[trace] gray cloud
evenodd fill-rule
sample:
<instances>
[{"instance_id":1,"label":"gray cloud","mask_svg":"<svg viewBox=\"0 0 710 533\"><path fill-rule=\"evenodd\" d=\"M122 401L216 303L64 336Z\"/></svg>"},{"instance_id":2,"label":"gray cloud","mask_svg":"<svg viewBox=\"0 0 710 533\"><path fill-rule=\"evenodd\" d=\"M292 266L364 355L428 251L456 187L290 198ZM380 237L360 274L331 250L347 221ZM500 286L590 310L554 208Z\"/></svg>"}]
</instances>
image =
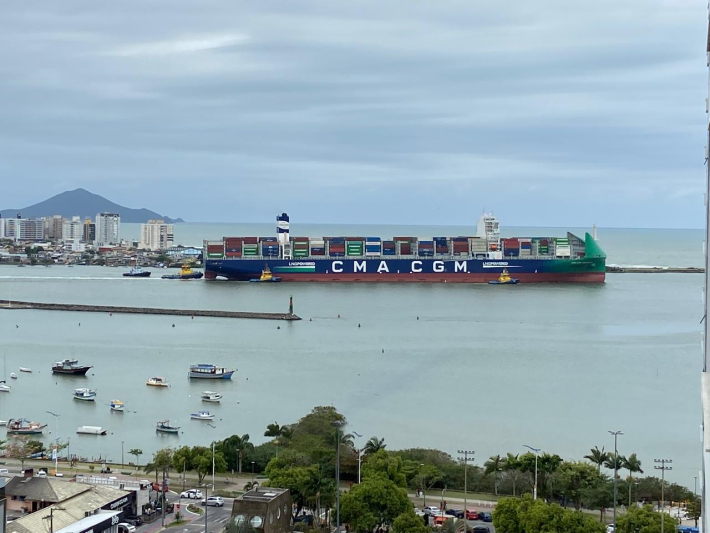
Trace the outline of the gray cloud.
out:
<instances>
[{"instance_id":1,"label":"gray cloud","mask_svg":"<svg viewBox=\"0 0 710 533\"><path fill-rule=\"evenodd\" d=\"M704 46L707 18L704 7L688 0L570 2L551 0L516 5L490 0L427 3L404 1L310 2L132 1L111 4L71 1L6 4L0 8L0 204L5 207L29 204L66 189L81 186L124 204L149 208L194 220L268 220L285 209L300 221L467 224L484 208L494 209L507 225L701 226L702 222L702 157L706 76Z\"/></svg>"}]
</instances>

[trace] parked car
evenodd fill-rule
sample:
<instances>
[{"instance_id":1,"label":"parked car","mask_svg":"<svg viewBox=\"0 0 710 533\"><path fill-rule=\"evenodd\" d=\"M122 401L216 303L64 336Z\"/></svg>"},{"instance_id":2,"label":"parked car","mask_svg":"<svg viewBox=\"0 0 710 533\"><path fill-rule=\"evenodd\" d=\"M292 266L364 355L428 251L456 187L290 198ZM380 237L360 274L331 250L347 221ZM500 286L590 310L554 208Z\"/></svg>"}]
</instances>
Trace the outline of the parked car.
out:
<instances>
[{"instance_id":1,"label":"parked car","mask_svg":"<svg viewBox=\"0 0 710 533\"><path fill-rule=\"evenodd\" d=\"M180 494L180 498L195 499L199 499L203 498L203 492L198 489L190 489L186 491L185 491Z\"/></svg>"},{"instance_id":2,"label":"parked car","mask_svg":"<svg viewBox=\"0 0 710 533\"><path fill-rule=\"evenodd\" d=\"M463 510L459 509L447 509L445 512L446 515L452 516L458 518L463 518L464 514Z\"/></svg>"},{"instance_id":3,"label":"parked car","mask_svg":"<svg viewBox=\"0 0 710 533\"><path fill-rule=\"evenodd\" d=\"M143 524L143 519L136 515L131 515L126 515L124 518L124 522L128 523L137 527Z\"/></svg>"},{"instance_id":4,"label":"parked car","mask_svg":"<svg viewBox=\"0 0 710 533\"><path fill-rule=\"evenodd\" d=\"M47 477L47 473L44 471L38 471L35 476L39 478L45 478Z\"/></svg>"},{"instance_id":5,"label":"parked car","mask_svg":"<svg viewBox=\"0 0 710 533\"><path fill-rule=\"evenodd\" d=\"M487 526L481 525L477 525L472 528L472 532L475 533L490 533L490 528Z\"/></svg>"},{"instance_id":6,"label":"parked car","mask_svg":"<svg viewBox=\"0 0 710 533\"><path fill-rule=\"evenodd\" d=\"M64 474L61 472L55 472L55 477L64 477Z\"/></svg>"},{"instance_id":7,"label":"parked car","mask_svg":"<svg viewBox=\"0 0 710 533\"><path fill-rule=\"evenodd\" d=\"M167 492L168 490L167 484L161 486L161 483L157 483L153 482L151 485L152 490L158 492Z\"/></svg>"},{"instance_id":8,"label":"parked car","mask_svg":"<svg viewBox=\"0 0 710 533\"><path fill-rule=\"evenodd\" d=\"M132 533L136 531L136 527L131 524L123 522L117 524L117 529L118 533Z\"/></svg>"},{"instance_id":9,"label":"parked car","mask_svg":"<svg viewBox=\"0 0 710 533\"><path fill-rule=\"evenodd\" d=\"M204 507L204 505L209 506L215 506L220 507L224 506L224 502L223 498L215 496L211 496L206 499L207 500L203 499L201 503Z\"/></svg>"},{"instance_id":10,"label":"parked car","mask_svg":"<svg viewBox=\"0 0 710 533\"><path fill-rule=\"evenodd\" d=\"M478 519L484 522L492 522L492 514L489 512L479 512L478 515Z\"/></svg>"},{"instance_id":11,"label":"parked car","mask_svg":"<svg viewBox=\"0 0 710 533\"><path fill-rule=\"evenodd\" d=\"M468 509L466 511L466 519L469 520L478 520L479 518L479 514L477 511Z\"/></svg>"},{"instance_id":12,"label":"parked car","mask_svg":"<svg viewBox=\"0 0 710 533\"><path fill-rule=\"evenodd\" d=\"M432 515L435 516L440 514L440 510L438 507L434 506L428 506L423 508L423 512L428 515Z\"/></svg>"}]
</instances>

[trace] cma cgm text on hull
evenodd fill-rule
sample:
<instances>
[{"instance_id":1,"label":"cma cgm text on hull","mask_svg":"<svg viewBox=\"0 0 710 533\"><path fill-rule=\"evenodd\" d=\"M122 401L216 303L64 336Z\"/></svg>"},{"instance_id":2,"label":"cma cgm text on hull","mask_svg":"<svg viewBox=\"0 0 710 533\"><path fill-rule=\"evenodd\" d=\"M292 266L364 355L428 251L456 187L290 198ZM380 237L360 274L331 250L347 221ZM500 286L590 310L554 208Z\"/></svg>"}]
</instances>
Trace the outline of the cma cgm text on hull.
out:
<instances>
[{"instance_id":1,"label":"cma cgm text on hull","mask_svg":"<svg viewBox=\"0 0 710 533\"><path fill-rule=\"evenodd\" d=\"M244 281L257 279L266 268L285 281L322 282L445 282L485 283L496 279L504 269L523 282L604 282L606 255L589 233L582 239L570 233L563 237L536 237L500 238L499 223L492 215L484 214L478 221L475 236L417 238L413 237L395 237L389 240L378 237L290 237L288 215L282 214L277 219L277 237L226 237L221 241L204 243L205 278Z\"/></svg>"}]
</instances>

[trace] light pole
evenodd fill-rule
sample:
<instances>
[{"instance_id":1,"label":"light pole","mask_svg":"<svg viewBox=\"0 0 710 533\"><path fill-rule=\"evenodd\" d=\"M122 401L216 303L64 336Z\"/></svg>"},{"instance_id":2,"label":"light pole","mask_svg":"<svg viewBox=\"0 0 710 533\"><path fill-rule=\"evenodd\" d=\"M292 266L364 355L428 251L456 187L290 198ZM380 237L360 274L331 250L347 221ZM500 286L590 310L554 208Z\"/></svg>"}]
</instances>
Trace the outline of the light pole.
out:
<instances>
[{"instance_id":1,"label":"light pole","mask_svg":"<svg viewBox=\"0 0 710 533\"><path fill-rule=\"evenodd\" d=\"M213 440L212 445L212 492L214 495L214 486L215 482L214 478L215 472L215 443ZM205 497L204 513L205 523L205 533L208 531L207 513L208 507L208 500L207 502L208 494L207 488L206 486ZM209 423L207 425L214 429L217 427Z\"/></svg>"},{"instance_id":2,"label":"light pole","mask_svg":"<svg viewBox=\"0 0 710 533\"><path fill-rule=\"evenodd\" d=\"M65 508L57 507L51 507L50 510L50 515L42 517L44 518L42 519L48 519L50 522L50 533L54 533L53 526L53 512L56 511L65 511Z\"/></svg>"},{"instance_id":3,"label":"light pole","mask_svg":"<svg viewBox=\"0 0 710 533\"><path fill-rule=\"evenodd\" d=\"M252 486L254 485L255 479L255 461L251 461L252 479Z\"/></svg>"},{"instance_id":4,"label":"light pole","mask_svg":"<svg viewBox=\"0 0 710 533\"><path fill-rule=\"evenodd\" d=\"M54 417L55 421L55 433L58 433L58 419L60 415L50 411L45 411L46 413L51 415Z\"/></svg>"},{"instance_id":5,"label":"light pole","mask_svg":"<svg viewBox=\"0 0 710 533\"><path fill-rule=\"evenodd\" d=\"M361 455L362 449L358 446L357 450L358 454L358 484L362 483L361 482ZM360 438L363 436L362 435L354 431L352 433L356 438Z\"/></svg>"},{"instance_id":6,"label":"light pole","mask_svg":"<svg viewBox=\"0 0 710 533\"><path fill-rule=\"evenodd\" d=\"M458 458L463 461L464 467L464 523L467 524L467 516L468 512L467 507L467 470L468 462L473 460L473 457L468 458L470 454L472 457L475 453L475 451L463 450L458 450L458 453L463 455L463 458ZM466 527L463 528L466 529Z\"/></svg>"},{"instance_id":7,"label":"light pole","mask_svg":"<svg viewBox=\"0 0 710 533\"><path fill-rule=\"evenodd\" d=\"M672 467L666 465L672 463L672 460L662 459L654 459L654 463L660 463L660 465L654 465L654 469L661 470L662 474L661 495L661 533L664 533L664 517L665 513L664 488L664 475L666 470L672 470Z\"/></svg>"},{"instance_id":8,"label":"light pole","mask_svg":"<svg viewBox=\"0 0 710 533\"><path fill-rule=\"evenodd\" d=\"M698 477L696 476L694 476L694 496L697 496L697 481Z\"/></svg>"},{"instance_id":9,"label":"light pole","mask_svg":"<svg viewBox=\"0 0 710 533\"><path fill-rule=\"evenodd\" d=\"M617 439L619 435L623 435L623 432L619 431L608 431L608 433L614 436L614 469L613 492L614 499L613 506L613 519L614 527L616 527L617 511L617 498L618 464Z\"/></svg>"},{"instance_id":10,"label":"light pole","mask_svg":"<svg viewBox=\"0 0 710 533\"><path fill-rule=\"evenodd\" d=\"M420 473L420 477L422 485L423 505L423 507L426 507L426 486L425 477L421 474ZM419 464L421 470L421 467L425 466L425 464L421 463Z\"/></svg>"},{"instance_id":11,"label":"light pole","mask_svg":"<svg viewBox=\"0 0 710 533\"><path fill-rule=\"evenodd\" d=\"M336 524L337 532L341 533L340 524L340 455L340 430L341 422L337 421L339 422L335 422L336 434L336 503Z\"/></svg>"},{"instance_id":12,"label":"light pole","mask_svg":"<svg viewBox=\"0 0 710 533\"><path fill-rule=\"evenodd\" d=\"M122 460L121 465L122 463L122 468L125 468L124 453L124 441L121 441L121 456Z\"/></svg>"},{"instance_id":13,"label":"light pole","mask_svg":"<svg viewBox=\"0 0 710 533\"><path fill-rule=\"evenodd\" d=\"M541 449L539 448L534 448L528 445L522 445L531 450L535 453L535 463L534 486L534 492L533 496L535 501L537 498L538 476L538 455Z\"/></svg>"}]
</instances>

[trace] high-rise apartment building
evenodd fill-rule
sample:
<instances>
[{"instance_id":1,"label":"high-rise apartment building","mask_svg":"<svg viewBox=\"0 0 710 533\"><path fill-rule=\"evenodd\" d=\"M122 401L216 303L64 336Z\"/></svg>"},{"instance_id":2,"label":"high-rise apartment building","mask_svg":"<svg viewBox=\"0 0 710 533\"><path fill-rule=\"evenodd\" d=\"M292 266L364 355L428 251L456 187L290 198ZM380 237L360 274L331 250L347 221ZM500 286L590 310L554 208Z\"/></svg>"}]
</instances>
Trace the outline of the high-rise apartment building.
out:
<instances>
[{"instance_id":1,"label":"high-rise apartment building","mask_svg":"<svg viewBox=\"0 0 710 533\"><path fill-rule=\"evenodd\" d=\"M93 243L96 239L96 224L92 220L87 218L84 222L83 231L83 240L88 243Z\"/></svg>"},{"instance_id":2,"label":"high-rise apartment building","mask_svg":"<svg viewBox=\"0 0 710 533\"><path fill-rule=\"evenodd\" d=\"M159 220L149 220L148 223L141 225L141 235L139 248L150 250L164 250L173 246L174 236L174 226L171 224L167 224L161 219Z\"/></svg>"},{"instance_id":3,"label":"high-rise apartment building","mask_svg":"<svg viewBox=\"0 0 710 533\"><path fill-rule=\"evenodd\" d=\"M120 244L120 215L111 213L101 213L96 215L95 223L96 227L96 235L95 244L98 246L103 246L111 244Z\"/></svg>"},{"instance_id":4,"label":"high-rise apartment building","mask_svg":"<svg viewBox=\"0 0 710 533\"><path fill-rule=\"evenodd\" d=\"M40 241L44 240L43 221L39 219L14 219L15 226L14 231L15 234L14 239L17 241Z\"/></svg>"},{"instance_id":5,"label":"high-rise apartment building","mask_svg":"<svg viewBox=\"0 0 710 533\"><path fill-rule=\"evenodd\" d=\"M43 225L44 239L51 241L58 241L62 240L62 232L64 220L61 215L56 215L52 216L42 217Z\"/></svg>"},{"instance_id":6,"label":"high-rise apartment building","mask_svg":"<svg viewBox=\"0 0 710 533\"><path fill-rule=\"evenodd\" d=\"M74 216L70 219L64 219L62 227L62 231L61 240L65 241L74 240L81 240L83 237L83 224L79 216Z\"/></svg>"}]
</instances>

